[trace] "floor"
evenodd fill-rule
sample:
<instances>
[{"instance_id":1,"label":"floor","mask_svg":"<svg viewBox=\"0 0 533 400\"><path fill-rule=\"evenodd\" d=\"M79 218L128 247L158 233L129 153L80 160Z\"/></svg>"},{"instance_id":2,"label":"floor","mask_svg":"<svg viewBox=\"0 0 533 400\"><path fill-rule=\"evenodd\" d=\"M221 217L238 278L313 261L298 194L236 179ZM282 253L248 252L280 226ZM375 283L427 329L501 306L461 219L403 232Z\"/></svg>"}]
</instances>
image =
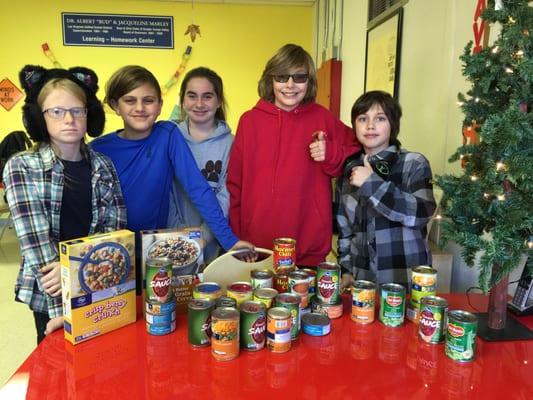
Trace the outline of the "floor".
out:
<instances>
[{"instance_id":1,"label":"floor","mask_svg":"<svg viewBox=\"0 0 533 400\"><path fill-rule=\"evenodd\" d=\"M19 269L20 255L17 239L13 228L6 228L0 239L0 310L0 325L2 329L0 336L0 388L5 383L36 346L36 336L32 313L26 305L14 301L14 284ZM6 214L2 214L0 220L0 235L6 222Z\"/></svg>"}]
</instances>

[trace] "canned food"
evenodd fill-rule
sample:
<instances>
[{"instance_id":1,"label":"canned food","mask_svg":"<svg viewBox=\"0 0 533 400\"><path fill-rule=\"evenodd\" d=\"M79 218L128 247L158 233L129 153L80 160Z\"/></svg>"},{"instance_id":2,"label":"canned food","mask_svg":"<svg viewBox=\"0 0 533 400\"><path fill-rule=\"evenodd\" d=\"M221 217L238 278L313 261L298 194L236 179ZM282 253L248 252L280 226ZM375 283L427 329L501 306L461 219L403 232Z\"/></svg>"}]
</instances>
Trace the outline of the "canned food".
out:
<instances>
[{"instance_id":1,"label":"canned food","mask_svg":"<svg viewBox=\"0 0 533 400\"><path fill-rule=\"evenodd\" d=\"M343 313L343 307L342 300L339 299L339 301L333 304L325 303L321 302L316 296L311 302L311 312L318 313L326 315L331 319L336 319L341 317Z\"/></svg>"},{"instance_id":2,"label":"canned food","mask_svg":"<svg viewBox=\"0 0 533 400\"><path fill-rule=\"evenodd\" d=\"M267 337L266 341L268 350L269 350L275 353L283 353L289 351L291 347L291 332L292 316L290 311L281 307L274 307L267 311Z\"/></svg>"},{"instance_id":3,"label":"canned food","mask_svg":"<svg viewBox=\"0 0 533 400\"><path fill-rule=\"evenodd\" d=\"M164 314L152 314L147 312L145 318L146 316L146 322L150 324L160 325L163 324L169 324L174 321L176 320L176 314L175 310L171 312Z\"/></svg>"},{"instance_id":4,"label":"canned food","mask_svg":"<svg viewBox=\"0 0 533 400\"><path fill-rule=\"evenodd\" d=\"M289 289L290 293L299 295L301 299L300 306L303 310L309 306L308 293L309 285L308 276L306 272L300 271L292 271L288 273L289 285Z\"/></svg>"},{"instance_id":5,"label":"canned food","mask_svg":"<svg viewBox=\"0 0 533 400\"><path fill-rule=\"evenodd\" d=\"M411 293L410 302L414 307L412 308L419 308L421 299L426 296L433 296L436 294L437 274L436 270L427 266L421 266L411 269Z\"/></svg>"},{"instance_id":6,"label":"canned food","mask_svg":"<svg viewBox=\"0 0 533 400\"><path fill-rule=\"evenodd\" d=\"M266 316L266 308L264 304L257 301L247 300L241 304L240 311L240 347L250 351L255 351L263 349L265 344Z\"/></svg>"},{"instance_id":7,"label":"canned food","mask_svg":"<svg viewBox=\"0 0 533 400\"><path fill-rule=\"evenodd\" d=\"M278 295L278 291L274 289L270 288L261 288L254 290L253 296L253 300L259 301L265 304L266 308L267 309L271 308L275 297Z\"/></svg>"},{"instance_id":8,"label":"canned food","mask_svg":"<svg viewBox=\"0 0 533 400\"><path fill-rule=\"evenodd\" d=\"M214 282L204 282L196 285L193 290L193 298L200 298L216 300L218 298L222 296L222 290L219 284Z\"/></svg>"},{"instance_id":9,"label":"canned food","mask_svg":"<svg viewBox=\"0 0 533 400\"><path fill-rule=\"evenodd\" d=\"M303 332L309 335L314 336L323 336L329 334L331 326L329 317L323 314L317 313L308 313L302 317L302 328Z\"/></svg>"},{"instance_id":10,"label":"canned food","mask_svg":"<svg viewBox=\"0 0 533 400\"><path fill-rule=\"evenodd\" d=\"M316 297L323 303L333 304L338 302L340 299L340 266L335 263L327 262L323 262L317 266L317 275L316 279L317 283L317 288Z\"/></svg>"},{"instance_id":11,"label":"canned food","mask_svg":"<svg viewBox=\"0 0 533 400\"><path fill-rule=\"evenodd\" d=\"M211 327L212 331L211 346L211 352L214 358L219 361L226 361L231 360L237 357L239 353L239 313L235 308L221 307L213 310L211 317Z\"/></svg>"},{"instance_id":12,"label":"canned food","mask_svg":"<svg viewBox=\"0 0 533 400\"><path fill-rule=\"evenodd\" d=\"M375 318L375 309L376 287L375 283L363 280L357 280L352 283L352 297L351 320L357 323L367 324L373 322Z\"/></svg>"},{"instance_id":13,"label":"canned food","mask_svg":"<svg viewBox=\"0 0 533 400\"><path fill-rule=\"evenodd\" d=\"M316 281L317 271L313 269L309 268L305 268L300 270L308 274L309 290L308 288L309 303L315 295L316 293Z\"/></svg>"},{"instance_id":14,"label":"canned food","mask_svg":"<svg viewBox=\"0 0 533 400\"><path fill-rule=\"evenodd\" d=\"M173 296L171 284L172 280L172 263L170 259L166 258L148 258L145 263L146 267L146 299L152 302L167 303Z\"/></svg>"},{"instance_id":15,"label":"canned food","mask_svg":"<svg viewBox=\"0 0 533 400\"><path fill-rule=\"evenodd\" d=\"M279 292L277 293L285 293L289 291L289 283L288 274L274 274L273 288Z\"/></svg>"},{"instance_id":16,"label":"canned food","mask_svg":"<svg viewBox=\"0 0 533 400\"><path fill-rule=\"evenodd\" d=\"M265 269L255 269L251 271L251 283L253 289L264 288L272 288L273 282L273 272L269 270Z\"/></svg>"},{"instance_id":17,"label":"canned food","mask_svg":"<svg viewBox=\"0 0 533 400\"><path fill-rule=\"evenodd\" d=\"M166 314L172 313L176 308L176 302L174 297L172 297L171 300L165 303L153 302L146 299L145 306L146 313L157 315Z\"/></svg>"},{"instance_id":18,"label":"canned food","mask_svg":"<svg viewBox=\"0 0 533 400\"><path fill-rule=\"evenodd\" d=\"M215 300L215 308L224 307L230 307L237 308L237 303L235 299L230 297L224 296L222 296Z\"/></svg>"},{"instance_id":19,"label":"canned food","mask_svg":"<svg viewBox=\"0 0 533 400\"><path fill-rule=\"evenodd\" d=\"M296 241L291 238L278 238L274 239L273 264L273 269L276 274L283 272L287 273L295 269L296 255Z\"/></svg>"},{"instance_id":20,"label":"canned food","mask_svg":"<svg viewBox=\"0 0 533 400\"><path fill-rule=\"evenodd\" d=\"M468 362L473 360L475 353L475 339L477 332L477 318L474 314L460 310L448 311L447 318L447 329L445 341L445 354L450 358L459 362Z\"/></svg>"},{"instance_id":21,"label":"canned food","mask_svg":"<svg viewBox=\"0 0 533 400\"><path fill-rule=\"evenodd\" d=\"M300 298L298 295L290 293L282 293L277 295L275 299L275 303L276 307L282 307L290 311L292 317L291 330L291 336L292 340L296 340L300 332Z\"/></svg>"},{"instance_id":22,"label":"canned food","mask_svg":"<svg viewBox=\"0 0 533 400\"><path fill-rule=\"evenodd\" d=\"M419 335L425 342L433 344L441 343L444 339L444 335L446 326L446 316L448 309L448 303L446 299L435 296L427 296L421 299L419 326Z\"/></svg>"},{"instance_id":23,"label":"canned food","mask_svg":"<svg viewBox=\"0 0 533 400\"><path fill-rule=\"evenodd\" d=\"M253 292L252 285L248 282L235 282L228 285L227 290L227 297L235 299L238 307L240 306L240 304L247 300L251 300Z\"/></svg>"},{"instance_id":24,"label":"canned food","mask_svg":"<svg viewBox=\"0 0 533 400\"><path fill-rule=\"evenodd\" d=\"M406 304L406 315L405 315L407 319L408 320L416 324L420 323L419 322L420 314L420 307L418 306L413 306L409 300Z\"/></svg>"},{"instance_id":25,"label":"canned food","mask_svg":"<svg viewBox=\"0 0 533 400\"><path fill-rule=\"evenodd\" d=\"M195 347L202 347L210 345L212 335L211 326L211 313L214 307L214 302L210 299L191 299L188 304L188 340L191 345Z\"/></svg>"},{"instance_id":26,"label":"canned food","mask_svg":"<svg viewBox=\"0 0 533 400\"><path fill-rule=\"evenodd\" d=\"M386 326L395 327L401 326L404 322L405 306L405 288L401 285L392 283L381 284L380 312L379 317L380 321Z\"/></svg>"},{"instance_id":27,"label":"canned food","mask_svg":"<svg viewBox=\"0 0 533 400\"><path fill-rule=\"evenodd\" d=\"M146 328L148 333L152 335L160 336L169 334L175 331L176 327L176 322L175 320L167 324L154 324L146 323Z\"/></svg>"}]
</instances>

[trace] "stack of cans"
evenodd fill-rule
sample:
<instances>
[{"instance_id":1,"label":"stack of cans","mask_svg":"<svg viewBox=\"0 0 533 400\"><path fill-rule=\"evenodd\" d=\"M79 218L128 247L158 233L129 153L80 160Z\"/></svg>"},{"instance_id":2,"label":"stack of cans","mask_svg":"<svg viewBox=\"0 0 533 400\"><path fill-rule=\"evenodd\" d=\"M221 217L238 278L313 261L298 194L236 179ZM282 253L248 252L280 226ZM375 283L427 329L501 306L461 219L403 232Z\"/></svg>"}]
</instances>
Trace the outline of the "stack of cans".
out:
<instances>
[{"instance_id":1,"label":"stack of cans","mask_svg":"<svg viewBox=\"0 0 533 400\"><path fill-rule=\"evenodd\" d=\"M145 314L147 333L154 335L166 335L176 330L176 303L172 287L172 262L167 258L151 258L146 260L146 287Z\"/></svg>"},{"instance_id":2,"label":"stack of cans","mask_svg":"<svg viewBox=\"0 0 533 400\"><path fill-rule=\"evenodd\" d=\"M407 319L414 323L418 323L420 318L420 308L422 299L427 296L436 296L437 275L437 271L429 266L419 266L413 268L411 271L410 298L407 304L406 315Z\"/></svg>"}]
</instances>

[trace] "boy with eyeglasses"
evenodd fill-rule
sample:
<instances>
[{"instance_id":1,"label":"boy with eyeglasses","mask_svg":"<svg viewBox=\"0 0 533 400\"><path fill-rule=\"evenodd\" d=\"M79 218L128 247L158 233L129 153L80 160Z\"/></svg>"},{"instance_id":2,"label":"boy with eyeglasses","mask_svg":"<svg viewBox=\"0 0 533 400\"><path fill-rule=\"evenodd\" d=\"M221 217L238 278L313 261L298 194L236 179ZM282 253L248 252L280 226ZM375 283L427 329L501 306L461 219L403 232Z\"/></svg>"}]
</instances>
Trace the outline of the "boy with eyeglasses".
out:
<instances>
[{"instance_id":1,"label":"boy with eyeglasses","mask_svg":"<svg viewBox=\"0 0 533 400\"><path fill-rule=\"evenodd\" d=\"M359 149L352 131L323 107L315 103L317 88L316 70L312 58L301 46L287 43L267 63L258 86L260 99L254 108L246 112L240 119L229 162L227 184L230 195L230 224L237 235L261 247L272 248L274 238L288 237L296 239L296 264L301 267L314 267L324 260L331 249L332 227L332 194L331 179L341 173L344 160Z\"/></svg>"}]
</instances>

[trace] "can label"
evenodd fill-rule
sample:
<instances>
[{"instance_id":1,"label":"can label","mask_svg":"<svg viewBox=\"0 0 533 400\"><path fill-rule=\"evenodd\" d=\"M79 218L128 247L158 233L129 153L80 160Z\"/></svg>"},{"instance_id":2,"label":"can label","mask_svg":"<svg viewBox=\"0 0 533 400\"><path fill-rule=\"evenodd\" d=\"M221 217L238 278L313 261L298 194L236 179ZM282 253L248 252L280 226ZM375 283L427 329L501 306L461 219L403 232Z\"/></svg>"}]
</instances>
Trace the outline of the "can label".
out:
<instances>
[{"instance_id":1,"label":"can label","mask_svg":"<svg viewBox=\"0 0 533 400\"><path fill-rule=\"evenodd\" d=\"M212 326L211 351L213 356L216 360L223 361L231 360L237 357L239 353L239 312L232 308L216 308L212 314Z\"/></svg>"},{"instance_id":2,"label":"can label","mask_svg":"<svg viewBox=\"0 0 533 400\"><path fill-rule=\"evenodd\" d=\"M445 347L445 354L450 358L456 361L463 362L473 361L475 348L475 339L477 332L477 320L476 316L468 312L455 310L448 313L448 318Z\"/></svg>"},{"instance_id":3,"label":"can label","mask_svg":"<svg viewBox=\"0 0 533 400\"><path fill-rule=\"evenodd\" d=\"M272 288L273 284L273 275L272 271L266 270L251 270L251 282L253 290L260 288Z\"/></svg>"},{"instance_id":4,"label":"can label","mask_svg":"<svg viewBox=\"0 0 533 400\"><path fill-rule=\"evenodd\" d=\"M159 325L164 324L169 324L176 319L176 314L175 310L171 312L166 314L154 314L146 313L146 322L150 324L155 324Z\"/></svg>"},{"instance_id":5,"label":"can label","mask_svg":"<svg viewBox=\"0 0 533 400\"><path fill-rule=\"evenodd\" d=\"M296 340L300 332L301 317L300 308L300 299L298 295L287 293L277 295L275 303L276 307L281 307L286 309L290 312L292 320L291 327L291 336L292 340Z\"/></svg>"},{"instance_id":6,"label":"can label","mask_svg":"<svg viewBox=\"0 0 533 400\"><path fill-rule=\"evenodd\" d=\"M296 240L289 238L278 238L274 239L273 260L273 269L276 274L284 272L289 272L295 269L296 255Z\"/></svg>"},{"instance_id":7,"label":"can label","mask_svg":"<svg viewBox=\"0 0 533 400\"><path fill-rule=\"evenodd\" d=\"M372 282L359 280L352 283L352 302L351 317L352 321L359 323L366 324L373 322L375 318L375 303L376 293L375 284Z\"/></svg>"},{"instance_id":8,"label":"can label","mask_svg":"<svg viewBox=\"0 0 533 400\"><path fill-rule=\"evenodd\" d=\"M444 299L433 296L423 297L420 309L419 324L419 335L421 339L428 343L434 344L441 343L444 339L444 329L446 325L447 301Z\"/></svg>"},{"instance_id":9,"label":"can label","mask_svg":"<svg viewBox=\"0 0 533 400\"><path fill-rule=\"evenodd\" d=\"M334 263L325 262L318 265L317 270L317 275L316 279L317 283L317 288L316 297L323 303L332 304L337 303L340 299L340 267Z\"/></svg>"},{"instance_id":10,"label":"can label","mask_svg":"<svg viewBox=\"0 0 533 400\"><path fill-rule=\"evenodd\" d=\"M265 344L266 318L266 308L264 304L256 301L248 301L243 303L241 307L240 324L240 347L250 351L255 351L263 349Z\"/></svg>"},{"instance_id":11,"label":"can label","mask_svg":"<svg viewBox=\"0 0 533 400\"><path fill-rule=\"evenodd\" d=\"M170 260L166 259L146 259L146 299L152 302L166 303L171 299L172 295L171 285L172 281L172 264Z\"/></svg>"},{"instance_id":12,"label":"can label","mask_svg":"<svg viewBox=\"0 0 533 400\"><path fill-rule=\"evenodd\" d=\"M212 332L211 329L211 314L214 304L211 300L205 299L193 299L189 302L188 309L188 340L191 345L197 347L201 347L209 345L211 341Z\"/></svg>"},{"instance_id":13,"label":"can label","mask_svg":"<svg viewBox=\"0 0 533 400\"><path fill-rule=\"evenodd\" d=\"M300 304L300 308L304 309L309 306L309 300L308 293L309 285L308 274L302 271L293 271L288 274L289 284L289 291L294 294L299 295L301 300Z\"/></svg>"},{"instance_id":14,"label":"can label","mask_svg":"<svg viewBox=\"0 0 533 400\"><path fill-rule=\"evenodd\" d=\"M176 308L176 302L173 296L170 301L165 303L154 302L146 301L145 304L146 305L145 310L148 313L156 315L167 314L172 312L177 309Z\"/></svg>"},{"instance_id":15,"label":"can label","mask_svg":"<svg viewBox=\"0 0 533 400\"><path fill-rule=\"evenodd\" d=\"M267 349L276 353L283 353L289 351L291 347L291 322L292 318L288 310L277 308L271 308L267 314Z\"/></svg>"},{"instance_id":16,"label":"can label","mask_svg":"<svg viewBox=\"0 0 533 400\"><path fill-rule=\"evenodd\" d=\"M428 296L434 296L436 293L437 275L437 271L432 268L421 266L412 269L411 276L411 293L410 302L414 308L419 308L420 304L422 298Z\"/></svg>"},{"instance_id":17,"label":"can label","mask_svg":"<svg viewBox=\"0 0 533 400\"><path fill-rule=\"evenodd\" d=\"M404 321L405 307L405 289L403 286L396 284L383 284L381 287L380 309L379 318L384 325L392 327L397 327L402 325Z\"/></svg>"},{"instance_id":18,"label":"can label","mask_svg":"<svg viewBox=\"0 0 533 400\"><path fill-rule=\"evenodd\" d=\"M152 335L160 336L169 334L175 331L176 327L176 321L172 321L171 323L167 324L160 324L158 325L154 324L146 323L147 332Z\"/></svg>"},{"instance_id":19,"label":"can label","mask_svg":"<svg viewBox=\"0 0 533 400\"><path fill-rule=\"evenodd\" d=\"M289 284L288 275L286 274L278 274L274 275L274 284L273 282L274 289L278 291L278 293L285 293L289 291Z\"/></svg>"}]
</instances>

